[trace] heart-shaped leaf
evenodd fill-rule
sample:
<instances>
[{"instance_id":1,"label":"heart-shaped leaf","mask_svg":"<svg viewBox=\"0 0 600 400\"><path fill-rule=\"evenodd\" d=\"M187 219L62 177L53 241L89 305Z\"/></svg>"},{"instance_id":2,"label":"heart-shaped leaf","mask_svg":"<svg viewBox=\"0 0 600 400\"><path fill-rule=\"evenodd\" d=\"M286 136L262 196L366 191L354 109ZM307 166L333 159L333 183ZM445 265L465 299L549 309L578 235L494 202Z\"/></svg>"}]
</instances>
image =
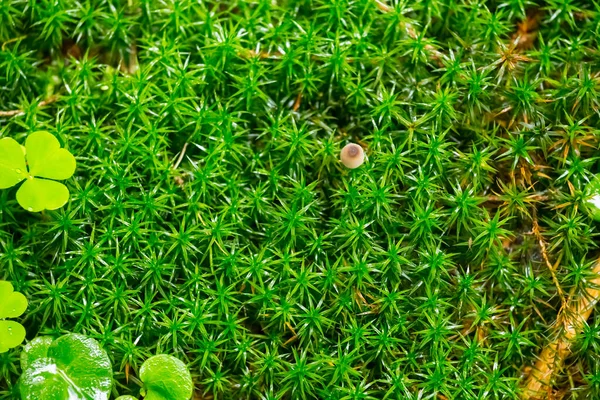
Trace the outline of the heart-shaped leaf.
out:
<instances>
[{"instance_id":1,"label":"heart-shaped leaf","mask_svg":"<svg viewBox=\"0 0 600 400\"><path fill-rule=\"evenodd\" d=\"M74 173L76 166L76 161L72 154L65 149L60 148L60 144L57 138L48 132L40 131L29 135L26 140L25 148L12 139L6 138L0 140L0 190L11 187L26 179L25 183L20 187L17 193L17 200L22 207L31 212L37 212L45 210L55 210L65 205L70 195L67 187L60 183L46 179L62 180L70 178Z\"/></svg>"},{"instance_id":2,"label":"heart-shaped leaf","mask_svg":"<svg viewBox=\"0 0 600 400\"><path fill-rule=\"evenodd\" d=\"M24 341L26 334L24 327L20 324L16 322L12 321L8 321L0 320L0 353L4 353L10 349L18 346Z\"/></svg>"},{"instance_id":3,"label":"heart-shaped leaf","mask_svg":"<svg viewBox=\"0 0 600 400\"><path fill-rule=\"evenodd\" d=\"M31 134L27 137L25 145L30 176L59 180L69 179L73 174L76 167L76 163L75 159L71 153L65 149L60 149L60 144L56 137L48 132L40 131Z\"/></svg>"},{"instance_id":4,"label":"heart-shaped leaf","mask_svg":"<svg viewBox=\"0 0 600 400\"><path fill-rule=\"evenodd\" d=\"M108 400L112 384L112 367L107 354L95 340L78 334L69 334L53 341L47 349L47 357L38 358L28 357L26 362L27 368L21 376L20 385L21 396L23 400ZM43 351L38 354L43 355Z\"/></svg>"},{"instance_id":5,"label":"heart-shaped leaf","mask_svg":"<svg viewBox=\"0 0 600 400\"><path fill-rule=\"evenodd\" d=\"M24 155L20 146L16 141L11 138L0 139L0 189L10 188L20 182L28 176Z\"/></svg>"},{"instance_id":6,"label":"heart-shaped leaf","mask_svg":"<svg viewBox=\"0 0 600 400\"><path fill-rule=\"evenodd\" d=\"M69 196L69 192L66 186L59 182L43 179L33 178L28 180L18 189L16 196L18 203L25 209L31 212L38 212L44 210L54 210L63 206L68 202Z\"/></svg>"},{"instance_id":7,"label":"heart-shaped leaf","mask_svg":"<svg viewBox=\"0 0 600 400\"><path fill-rule=\"evenodd\" d=\"M193 384L190 372L184 363L177 358L167 355L158 355L152 357L145 361L140 369L140 379L144 384L145 400L189 400L193 393Z\"/></svg>"},{"instance_id":8,"label":"heart-shaped leaf","mask_svg":"<svg viewBox=\"0 0 600 400\"><path fill-rule=\"evenodd\" d=\"M2 301L0 304L0 319L11 318L15 318L21 316L26 310L28 303L26 297L22 294L14 291L13 285L9 282L5 281L0 281L0 298Z\"/></svg>"},{"instance_id":9,"label":"heart-shaped leaf","mask_svg":"<svg viewBox=\"0 0 600 400\"><path fill-rule=\"evenodd\" d=\"M15 318L20 316L25 312L28 303L26 297L22 294L14 291L12 284L6 281L0 281L0 298L2 301L0 304L0 353L5 352L12 348L19 346L25 339L26 332L23 326L16 322L2 320L6 318Z\"/></svg>"}]
</instances>

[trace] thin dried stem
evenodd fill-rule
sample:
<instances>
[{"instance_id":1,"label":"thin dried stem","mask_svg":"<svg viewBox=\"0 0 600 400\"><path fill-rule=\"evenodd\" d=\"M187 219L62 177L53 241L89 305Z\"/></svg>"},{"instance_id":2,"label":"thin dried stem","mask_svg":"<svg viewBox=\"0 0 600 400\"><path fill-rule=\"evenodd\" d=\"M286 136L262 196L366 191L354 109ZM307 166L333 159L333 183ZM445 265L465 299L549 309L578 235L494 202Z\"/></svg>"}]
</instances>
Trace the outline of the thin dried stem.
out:
<instances>
[{"instance_id":1,"label":"thin dried stem","mask_svg":"<svg viewBox=\"0 0 600 400\"><path fill-rule=\"evenodd\" d=\"M0 111L0 117L11 117L17 115L21 115L25 113L22 110L18 109L18 110Z\"/></svg>"},{"instance_id":2,"label":"thin dried stem","mask_svg":"<svg viewBox=\"0 0 600 400\"><path fill-rule=\"evenodd\" d=\"M188 146L188 143L186 142L183 147L181 152L180 153L173 166L173 169L175 169L179 168L180 165L183 160L184 157Z\"/></svg>"},{"instance_id":3,"label":"thin dried stem","mask_svg":"<svg viewBox=\"0 0 600 400\"><path fill-rule=\"evenodd\" d=\"M27 37L27 35L23 35L18 37L10 39L6 41L2 44L2 51L4 51L6 50L6 46L7 44L19 41Z\"/></svg>"},{"instance_id":4,"label":"thin dried stem","mask_svg":"<svg viewBox=\"0 0 600 400\"><path fill-rule=\"evenodd\" d=\"M299 92L295 101L293 105L293 111L297 112L300 107L302 99L302 92Z\"/></svg>"},{"instance_id":5,"label":"thin dried stem","mask_svg":"<svg viewBox=\"0 0 600 400\"><path fill-rule=\"evenodd\" d=\"M22 115L26 113L23 110L19 109L16 110L0 111L0 117L11 117L17 115ZM50 104L53 103L58 100L58 96L54 95L47 99L42 101L38 104L38 107L42 107Z\"/></svg>"},{"instance_id":6,"label":"thin dried stem","mask_svg":"<svg viewBox=\"0 0 600 400\"><path fill-rule=\"evenodd\" d=\"M570 347L577 335L582 330L594 307L600 298L600 259L592 271L594 277L589 280L590 286L582 297L570 299L568 307L558 314L556 327L557 331L555 339L544 348L524 385L524 389L521 398L530 400L547 398L551 389L552 379L557 371L561 368L563 362L570 353Z\"/></svg>"},{"instance_id":7,"label":"thin dried stem","mask_svg":"<svg viewBox=\"0 0 600 400\"><path fill-rule=\"evenodd\" d=\"M383 12L390 12L392 8L386 4L378 0L376 0L375 3L378 9Z\"/></svg>"},{"instance_id":8,"label":"thin dried stem","mask_svg":"<svg viewBox=\"0 0 600 400\"><path fill-rule=\"evenodd\" d=\"M560 257L553 266L550 261L547 253L547 249L545 241L541 233L537 218L537 212L536 208L533 208L533 216L532 229L533 233L538 241L540 248L542 256L547 267L550 272L553 282L557 290L557 295L559 296L561 303L561 309L559 313L566 309L567 306L564 293L560 285L555 272L557 266L560 261Z\"/></svg>"}]
</instances>

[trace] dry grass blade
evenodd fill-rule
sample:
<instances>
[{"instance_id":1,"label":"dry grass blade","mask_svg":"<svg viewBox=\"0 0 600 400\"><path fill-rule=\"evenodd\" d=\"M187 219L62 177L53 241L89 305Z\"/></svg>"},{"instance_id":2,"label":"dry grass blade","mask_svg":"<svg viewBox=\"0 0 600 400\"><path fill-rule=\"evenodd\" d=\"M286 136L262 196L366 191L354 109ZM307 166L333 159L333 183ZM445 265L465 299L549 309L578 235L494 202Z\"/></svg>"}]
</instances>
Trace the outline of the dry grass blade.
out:
<instances>
[{"instance_id":1,"label":"dry grass blade","mask_svg":"<svg viewBox=\"0 0 600 400\"><path fill-rule=\"evenodd\" d=\"M561 303L561 310L559 313L567 307L564 292L561 287L556 275L555 271L560 261L560 256L555 265L550 262L547 252L546 244L544 239L541 233L537 218L537 211L534 207L533 214L532 231L536 238L540 247L542 257L547 267L551 274L552 280L557 290L557 295L559 296Z\"/></svg>"},{"instance_id":2,"label":"dry grass blade","mask_svg":"<svg viewBox=\"0 0 600 400\"><path fill-rule=\"evenodd\" d=\"M25 114L24 110L18 109L16 110L0 111L0 117L11 117L13 116ZM58 100L58 96L54 95L55 96L51 96L47 99L42 101L38 104L38 107L43 107L47 105L51 104L57 101Z\"/></svg>"},{"instance_id":3,"label":"dry grass blade","mask_svg":"<svg viewBox=\"0 0 600 400\"><path fill-rule=\"evenodd\" d=\"M561 367L563 362L570 352L571 344L582 329L600 297L600 259L592 271L594 278L589 280L590 286L585 295L579 298L570 300L570 305L557 316L555 339L545 347L539 356L533 369L524 386L524 390L521 397L528 400L547 399L551 390L552 380L555 374Z\"/></svg>"}]
</instances>

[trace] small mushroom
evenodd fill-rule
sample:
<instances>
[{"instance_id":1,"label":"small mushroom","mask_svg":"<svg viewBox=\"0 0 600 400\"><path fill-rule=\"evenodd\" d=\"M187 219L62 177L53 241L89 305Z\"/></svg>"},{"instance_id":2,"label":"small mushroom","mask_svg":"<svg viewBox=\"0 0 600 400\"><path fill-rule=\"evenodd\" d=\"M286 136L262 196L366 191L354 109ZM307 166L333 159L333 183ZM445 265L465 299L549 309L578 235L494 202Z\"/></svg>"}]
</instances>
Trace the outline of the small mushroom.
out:
<instances>
[{"instance_id":1,"label":"small mushroom","mask_svg":"<svg viewBox=\"0 0 600 400\"><path fill-rule=\"evenodd\" d=\"M342 163L348 168L353 169L357 168L363 164L365 157L364 151L362 147L358 144L350 143L343 148L341 152L340 158Z\"/></svg>"}]
</instances>

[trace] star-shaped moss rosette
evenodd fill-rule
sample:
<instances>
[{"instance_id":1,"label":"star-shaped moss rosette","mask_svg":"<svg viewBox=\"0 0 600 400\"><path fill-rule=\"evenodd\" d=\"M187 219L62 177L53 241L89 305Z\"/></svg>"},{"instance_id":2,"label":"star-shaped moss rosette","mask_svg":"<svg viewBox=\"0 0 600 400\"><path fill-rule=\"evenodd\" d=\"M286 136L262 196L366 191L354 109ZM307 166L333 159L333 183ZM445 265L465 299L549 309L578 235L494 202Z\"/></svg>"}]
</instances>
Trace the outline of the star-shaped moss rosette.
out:
<instances>
[{"instance_id":1,"label":"star-shaped moss rosette","mask_svg":"<svg viewBox=\"0 0 600 400\"><path fill-rule=\"evenodd\" d=\"M22 325L14 321L6 320L8 318L16 318L22 315L26 310L28 303L26 297L22 294L18 292L14 292L14 289L11 283L6 281L0 281L0 353L4 353L10 349L19 346L25 338L26 332Z\"/></svg>"},{"instance_id":2,"label":"star-shaped moss rosette","mask_svg":"<svg viewBox=\"0 0 600 400\"><path fill-rule=\"evenodd\" d=\"M48 132L42 131L30 134L27 138L24 147L11 138L0 139L0 189L6 189L25 181L18 190L16 196L18 203L25 209L31 212L37 212L45 210L55 210L65 205L69 198L69 192L66 186L55 180L64 180L70 178L74 173L76 166L75 158L68 150L62 149L56 137Z\"/></svg>"}]
</instances>

